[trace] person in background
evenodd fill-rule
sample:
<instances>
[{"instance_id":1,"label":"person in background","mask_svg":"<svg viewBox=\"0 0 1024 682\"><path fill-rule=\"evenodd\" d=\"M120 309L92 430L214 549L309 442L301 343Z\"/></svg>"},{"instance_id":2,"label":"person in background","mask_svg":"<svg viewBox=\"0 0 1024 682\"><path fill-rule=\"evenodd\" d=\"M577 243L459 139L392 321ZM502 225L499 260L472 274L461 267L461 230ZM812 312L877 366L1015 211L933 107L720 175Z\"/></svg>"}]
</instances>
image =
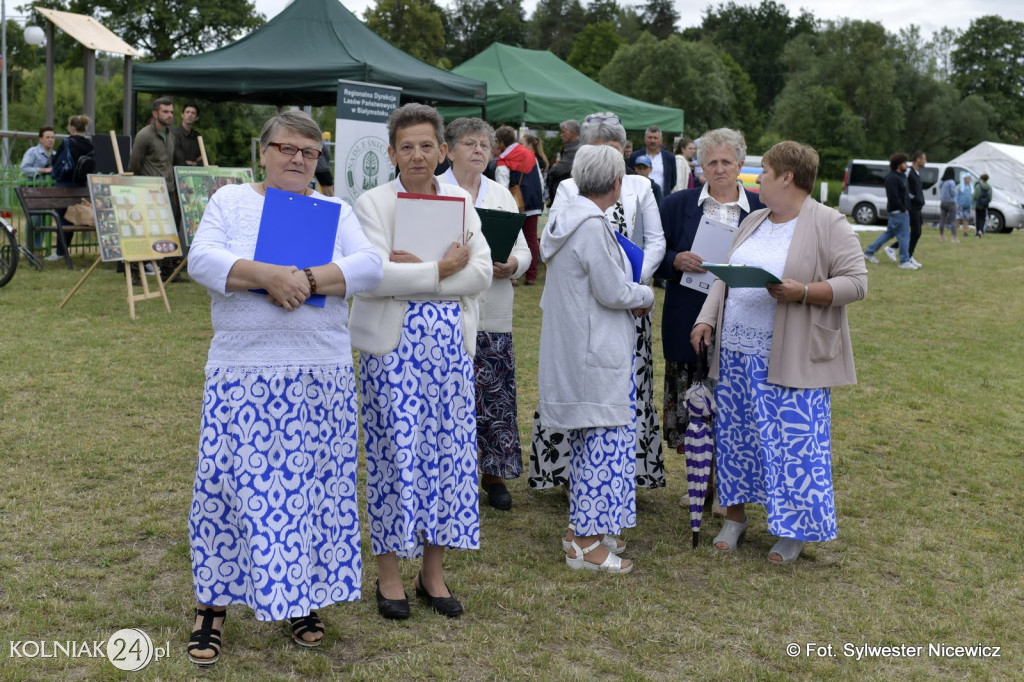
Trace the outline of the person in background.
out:
<instances>
[{"instance_id":1,"label":"person in background","mask_svg":"<svg viewBox=\"0 0 1024 682\"><path fill-rule=\"evenodd\" d=\"M476 338L475 371L475 389L477 424L477 444L482 485L491 507L501 510L510 510L513 501L504 481L520 477L522 470L522 450L518 430L518 420L515 355L512 336L514 291L512 279L523 275L530 265L531 255L524 234L520 231L507 262L493 262L491 287L480 298L480 323ZM501 185L482 176L491 154L495 133L490 125L478 118L458 118L447 125L445 135L451 168L439 178L443 183L456 184L470 194L477 208L518 213L518 207L511 193Z\"/></svg>"},{"instance_id":2,"label":"person in background","mask_svg":"<svg viewBox=\"0 0 1024 682\"><path fill-rule=\"evenodd\" d=\"M20 166L20 170L23 176L30 181L35 181L44 179L51 173L54 154L55 133L52 126L45 126L39 130L38 143L27 149L23 156Z\"/></svg>"},{"instance_id":3,"label":"person in background","mask_svg":"<svg viewBox=\"0 0 1024 682\"><path fill-rule=\"evenodd\" d=\"M906 154L896 153L889 158L890 171L885 180L888 217L887 230L863 251L863 256L868 262L875 263L879 262L875 254L886 242L895 237L899 246L899 269L914 270L919 268L911 261L908 251L910 198L905 174L907 167L908 158Z\"/></svg>"},{"instance_id":4,"label":"person in background","mask_svg":"<svg viewBox=\"0 0 1024 682\"><path fill-rule=\"evenodd\" d=\"M654 196L657 205L660 209L663 197L662 191L659 185L650 177L652 168L652 161L650 157L646 155L641 155L634 161L634 169L637 175L648 179L651 183Z\"/></svg>"},{"instance_id":5,"label":"person in background","mask_svg":"<svg viewBox=\"0 0 1024 682\"><path fill-rule=\"evenodd\" d=\"M624 162L627 161L634 151L633 142L627 139L623 146L623 150ZM629 169L627 168L627 174Z\"/></svg>"},{"instance_id":6,"label":"person in background","mask_svg":"<svg viewBox=\"0 0 1024 682\"><path fill-rule=\"evenodd\" d=\"M906 180L910 198L909 207L909 238L907 248L910 263L919 269L921 265L914 257L916 246L921 236L923 224L922 211L925 204L924 193L919 171L926 165L927 159L924 151L918 151L913 154L909 168L906 174ZM889 258L894 261L899 260L898 238L895 242L886 247L884 251Z\"/></svg>"},{"instance_id":7,"label":"person in background","mask_svg":"<svg viewBox=\"0 0 1024 682\"><path fill-rule=\"evenodd\" d=\"M957 193L956 197L957 207L957 223L960 228L963 235L967 237L969 225L973 219L973 199L972 176L965 173L957 187Z\"/></svg>"},{"instance_id":8,"label":"person in background","mask_svg":"<svg viewBox=\"0 0 1024 682\"><path fill-rule=\"evenodd\" d=\"M686 138L680 138L677 142L675 146L674 152L676 160L676 185L672 189L673 192L687 189L691 189L695 186L692 160L697 151L697 147L693 140Z\"/></svg>"},{"instance_id":9,"label":"person in background","mask_svg":"<svg viewBox=\"0 0 1024 682\"><path fill-rule=\"evenodd\" d=\"M575 155L580 147L580 123L572 118L561 123L559 128L563 146L555 163L549 168L547 176L548 194L552 201L556 195L558 185L564 180L570 177Z\"/></svg>"},{"instance_id":10,"label":"person in background","mask_svg":"<svg viewBox=\"0 0 1024 682\"><path fill-rule=\"evenodd\" d=\"M665 196L671 193L676 184L676 161L674 156L669 150L662 147L663 136L659 127L652 125L647 128L645 135L645 149L634 152L627 163L627 168L634 168L636 159L643 153L652 159L651 179L661 187Z\"/></svg>"},{"instance_id":11,"label":"person in background","mask_svg":"<svg viewBox=\"0 0 1024 682\"><path fill-rule=\"evenodd\" d=\"M371 546L378 568L377 603L379 614L386 619L408 619L411 610L403 587L399 558L422 558L422 567L413 582L417 596L426 601L436 613L452 618L462 615L463 606L447 587L442 567L446 549L479 549L480 533L477 442L473 357L476 350L479 295L490 287L493 266L477 213L467 209L462 226L466 243L451 242L441 260L424 262L414 254L393 248L399 192L461 198L471 207L473 199L463 188L439 181L433 173L446 149L442 118L433 107L412 102L393 111L388 121L389 157L400 173L396 179L359 195L355 209L363 229L383 260L384 277L375 289L355 296L350 323L353 345L360 352L359 373L366 457L367 501Z\"/></svg>"},{"instance_id":12,"label":"person in background","mask_svg":"<svg viewBox=\"0 0 1024 682\"><path fill-rule=\"evenodd\" d=\"M944 173L940 187L940 218L939 223L940 241L945 241L943 230L948 227L952 243L958 243L955 225L957 210L956 196L957 192L957 185L954 178L955 174L953 167L947 167Z\"/></svg>"},{"instance_id":13,"label":"person in background","mask_svg":"<svg viewBox=\"0 0 1024 682\"><path fill-rule=\"evenodd\" d=\"M654 398L654 373L652 319L649 314L634 318L633 370L636 396L635 485L646 488L664 487L666 482L661 433ZM649 283L664 254L665 242L651 181L638 175L627 175L621 180L619 198L607 208L605 215L614 231L644 249L639 281ZM544 422L539 409L535 414L531 436L529 487L542 489L570 485L571 455L569 439L563 430ZM621 153L627 135L619 117L611 112L597 112L586 117L582 129L582 139L585 146L608 146ZM557 224L563 211L574 204L579 192L576 181L570 178L561 184L549 213L548 226ZM608 546L620 551L624 544L609 535L605 540ZM563 541L563 547L567 552L575 530L570 526ZM557 295L557 287L549 294L545 284L545 300L553 300Z\"/></svg>"},{"instance_id":14,"label":"person in background","mask_svg":"<svg viewBox=\"0 0 1024 682\"><path fill-rule=\"evenodd\" d=\"M796 562L806 542L823 542L836 538L837 526L831 467L831 388L857 382L846 306L866 297L867 272L856 235L845 216L811 198L818 167L818 153L808 146L788 141L775 144L762 158L763 169L757 180L765 209L754 211L740 224L727 262L761 267L780 279L781 283L749 288L727 287L722 280L715 280L690 335L694 351L703 346L714 348L710 365L718 410L714 425L717 492L728 514L712 546L723 553L735 550L749 525L744 506L750 502L766 506L768 531L778 538L767 556L770 563L785 564Z\"/></svg>"},{"instance_id":15,"label":"person in background","mask_svg":"<svg viewBox=\"0 0 1024 682\"><path fill-rule=\"evenodd\" d=\"M975 209L975 233L976 237L980 238L984 236L989 204L992 201L993 191L992 185L988 183L989 178L988 174L982 173L979 178L979 182L975 183L973 196L973 200Z\"/></svg>"},{"instance_id":16,"label":"person in background","mask_svg":"<svg viewBox=\"0 0 1024 682\"><path fill-rule=\"evenodd\" d=\"M523 204L522 212L527 215L522 230L531 253L531 262L524 276L524 284L528 286L534 285L537 279L539 258L538 235L538 221L544 207L542 182L537 159L531 150L515 141L515 130L508 126L503 126L496 129L494 153L497 157L495 180L501 185L509 189L515 197L517 190L521 196Z\"/></svg>"},{"instance_id":17,"label":"person in background","mask_svg":"<svg viewBox=\"0 0 1024 682\"><path fill-rule=\"evenodd\" d=\"M199 141L199 133L193 128L199 117L199 109L197 104L190 102L183 107L181 118L181 124L171 132L174 136L173 166L199 166L203 165Z\"/></svg>"},{"instance_id":18,"label":"person in background","mask_svg":"<svg viewBox=\"0 0 1024 682\"><path fill-rule=\"evenodd\" d=\"M661 216L666 242L665 256L656 274L666 280L666 288L661 333L665 363L664 377L663 436L668 446L683 454L683 440L688 421L685 396L688 389L700 377L701 355L690 346L690 332L706 298L707 292L684 286L682 282L687 273L705 273L701 265L706 259L691 249L702 219L706 217L735 228L752 212L763 208L758 193L745 189L739 179L747 149L745 139L739 131L721 127L702 135L696 155L708 170L709 180L704 186L675 193L666 198L661 207Z\"/></svg>"},{"instance_id":19,"label":"person in background","mask_svg":"<svg viewBox=\"0 0 1024 682\"><path fill-rule=\"evenodd\" d=\"M332 163L328 143L331 138L331 134L326 131L323 134L323 142L321 150L321 156L317 161L317 165L314 174L316 182L320 187L320 192L326 196L334 196L334 178L332 168Z\"/></svg>"},{"instance_id":20,"label":"person in background","mask_svg":"<svg viewBox=\"0 0 1024 682\"><path fill-rule=\"evenodd\" d=\"M537 136L530 134L526 134L522 139L523 144L534 153L537 160L537 169L539 174L543 195L543 200L545 204L550 200L547 194L547 172L550 165L545 153L543 144Z\"/></svg>"},{"instance_id":21,"label":"person in background","mask_svg":"<svg viewBox=\"0 0 1024 682\"><path fill-rule=\"evenodd\" d=\"M54 156L55 160L66 147L70 150L71 164L69 173L62 177L53 179L57 187L84 187L88 184L86 179L76 179L75 172L80 158L93 153L94 147L88 136L88 129L92 122L90 117L84 114L69 116L67 129L70 136L61 142ZM48 261L55 261L65 258L65 251L58 240L57 250L44 259ZM74 234L73 231L64 231L64 242L69 247ZM63 220L63 210L60 214Z\"/></svg>"},{"instance_id":22,"label":"person in background","mask_svg":"<svg viewBox=\"0 0 1024 682\"><path fill-rule=\"evenodd\" d=\"M635 477L636 445L636 411L633 375L635 336L634 318L648 315L655 301L652 288L633 282L632 268L615 235L617 230L606 215L618 203L625 170L620 146L585 145L578 151L572 174L578 193L542 235L542 255L548 263L548 277L540 305L543 311L538 368L539 414L545 424L565 432L571 454L569 522L575 533L562 540L570 569L626 573L634 566L617 555L626 548L610 537L636 524Z\"/></svg>"},{"instance_id":23,"label":"person in background","mask_svg":"<svg viewBox=\"0 0 1024 682\"><path fill-rule=\"evenodd\" d=\"M193 579L197 604L188 653L190 661L205 667L219 660L227 605L242 604L252 608L258 621L289 620L292 641L306 648L320 645L325 631L315 609L360 598L362 569L356 492L358 459L356 390L345 298L374 287L381 279L381 260L348 205L307 189L321 148L318 125L302 111L285 111L267 120L260 137L260 163L266 170L264 182L223 186L211 197L191 247L187 268L192 279L209 289L213 334L207 362L199 449L189 527ZM322 264L303 269L254 261L266 193L271 188L341 205L333 252ZM326 296L324 307L303 304L314 292Z\"/></svg>"},{"instance_id":24,"label":"person in background","mask_svg":"<svg viewBox=\"0 0 1024 682\"><path fill-rule=\"evenodd\" d=\"M135 175L144 176L162 177L166 184L176 226L180 222L180 209L173 169L173 160L175 156L175 137L170 128L174 119L173 100L168 97L161 97L153 100L151 104L152 121L141 129L136 136L132 146L127 170ZM161 277L167 278L180 261L180 258L163 258L159 263ZM148 275L150 272L151 266L148 262L145 267ZM123 267L123 262L119 262L119 273Z\"/></svg>"}]
</instances>

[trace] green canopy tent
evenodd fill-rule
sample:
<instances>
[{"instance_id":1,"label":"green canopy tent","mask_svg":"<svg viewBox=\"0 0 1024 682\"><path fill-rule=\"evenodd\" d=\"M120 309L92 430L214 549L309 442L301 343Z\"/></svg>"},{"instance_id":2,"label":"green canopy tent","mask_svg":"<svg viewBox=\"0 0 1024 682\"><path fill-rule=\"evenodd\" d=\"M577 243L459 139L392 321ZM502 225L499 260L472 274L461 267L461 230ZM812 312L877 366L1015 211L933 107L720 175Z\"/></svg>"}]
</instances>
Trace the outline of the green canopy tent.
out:
<instances>
[{"instance_id":1,"label":"green canopy tent","mask_svg":"<svg viewBox=\"0 0 1024 682\"><path fill-rule=\"evenodd\" d=\"M486 116L489 121L518 122L540 126L555 126L565 120L574 118L582 121L586 115L599 111L611 111L620 117L625 129L639 131L655 124L667 132L682 133L684 118L684 110L651 104L621 95L598 84L548 51L531 50L494 43L484 51L453 69L452 73L487 82L487 101ZM441 110L446 119L462 116L480 116L479 111L466 107L445 107Z\"/></svg>"},{"instance_id":2,"label":"green canopy tent","mask_svg":"<svg viewBox=\"0 0 1024 682\"><path fill-rule=\"evenodd\" d=\"M215 101L242 101L280 105L334 105L337 99L338 79L375 83L402 87L402 99L470 107L479 116L486 97L486 83L431 66L394 47L371 30L337 0L295 0L287 8L260 28L234 43L203 54L158 63L137 63L133 64L131 89L136 92L193 95Z\"/></svg>"}]
</instances>

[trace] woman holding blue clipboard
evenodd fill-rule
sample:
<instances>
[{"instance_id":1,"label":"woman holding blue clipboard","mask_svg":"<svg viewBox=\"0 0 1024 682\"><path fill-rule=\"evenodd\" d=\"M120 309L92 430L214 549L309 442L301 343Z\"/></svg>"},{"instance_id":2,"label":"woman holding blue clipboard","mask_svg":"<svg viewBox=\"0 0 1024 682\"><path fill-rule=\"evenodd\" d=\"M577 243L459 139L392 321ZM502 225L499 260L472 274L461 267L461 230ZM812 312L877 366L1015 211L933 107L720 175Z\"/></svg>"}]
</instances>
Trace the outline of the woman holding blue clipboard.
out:
<instances>
[{"instance_id":1,"label":"woman holding blue clipboard","mask_svg":"<svg viewBox=\"0 0 1024 682\"><path fill-rule=\"evenodd\" d=\"M541 302L543 312L538 370L539 416L544 425L565 431L570 453L570 498L569 521L575 533L567 538L566 563L571 569L627 573L634 564L617 556L625 548L611 537L636 524L636 391L633 369L635 338L634 318L648 314L655 300L652 288L638 283L632 267L605 212L619 200L625 168L622 152L610 146L585 145L578 150L571 173L579 194L543 232L539 249L547 265L547 278Z\"/></svg>"},{"instance_id":2,"label":"woman holding blue clipboard","mask_svg":"<svg viewBox=\"0 0 1024 682\"><path fill-rule=\"evenodd\" d=\"M286 111L266 122L260 139L261 163L267 172L265 182L222 187L208 204L189 254L189 275L209 290L214 334L207 361L199 453L189 525L193 576L197 602L195 626L188 647L189 658L198 665L210 665L219 660L227 605L244 604L253 609L257 620L289 620L292 640L308 648L320 645L325 631L314 609L361 597L361 549L356 496L357 434L355 379L347 322L347 296L373 288L383 276L380 257L364 235L350 206L307 189L321 151L321 132L316 123L301 111ZM279 265L255 260L267 240L299 249L290 257L306 259ZM316 293L325 297L320 306L306 305Z\"/></svg>"}]
</instances>

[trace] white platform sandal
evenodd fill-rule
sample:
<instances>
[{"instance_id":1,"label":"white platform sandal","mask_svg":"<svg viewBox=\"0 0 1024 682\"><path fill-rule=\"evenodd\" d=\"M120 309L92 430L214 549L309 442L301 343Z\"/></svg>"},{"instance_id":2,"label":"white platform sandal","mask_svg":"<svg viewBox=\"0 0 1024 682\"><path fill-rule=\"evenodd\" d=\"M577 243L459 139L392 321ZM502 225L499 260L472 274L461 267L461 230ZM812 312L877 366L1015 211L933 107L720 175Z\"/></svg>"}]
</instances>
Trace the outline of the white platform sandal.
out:
<instances>
[{"instance_id":1,"label":"white platform sandal","mask_svg":"<svg viewBox=\"0 0 1024 682\"><path fill-rule=\"evenodd\" d=\"M606 534L600 543L608 548L612 554L619 555L626 550L626 543L613 536ZM572 545L572 541L566 541L563 536L562 543L563 551L568 554ZM568 529L575 535L575 525L570 522Z\"/></svg>"},{"instance_id":2,"label":"white platform sandal","mask_svg":"<svg viewBox=\"0 0 1024 682\"><path fill-rule=\"evenodd\" d=\"M628 566L622 567L622 558L610 552L603 563L599 564L588 562L584 558L586 554L601 546L603 542L595 542L586 548L581 548L574 540L570 545L570 549L575 551L577 558L571 558L567 553L566 558L567 565L574 570L580 570L585 569L597 572L606 572L614 574L622 574L630 572L635 564L631 562Z\"/></svg>"}]
</instances>

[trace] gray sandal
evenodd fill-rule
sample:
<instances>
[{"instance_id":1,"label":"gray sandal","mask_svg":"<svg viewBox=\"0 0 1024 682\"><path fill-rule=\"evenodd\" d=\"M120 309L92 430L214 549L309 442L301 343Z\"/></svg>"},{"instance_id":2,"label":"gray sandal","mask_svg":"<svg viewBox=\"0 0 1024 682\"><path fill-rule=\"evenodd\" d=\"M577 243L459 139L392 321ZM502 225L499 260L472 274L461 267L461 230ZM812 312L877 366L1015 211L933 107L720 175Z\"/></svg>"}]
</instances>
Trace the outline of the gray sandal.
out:
<instances>
[{"instance_id":1,"label":"gray sandal","mask_svg":"<svg viewBox=\"0 0 1024 682\"><path fill-rule=\"evenodd\" d=\"M768 556L769 561L776 564L782 565L794 563L800 555L805 544L805 541L798 540L791 538L781 538L772 548ZM773 556L778 556L780 559L774 559Z\"/></svg>"},{"instance_id":2,"label":"gray sandal","mask_svg":"<svg viewBox=\"0 0 1024 682\"><path fill-rule=\"evenodd\" d=\"M714 539L712 545L718 550L724 552L730 552L735 550L739 542L744 536L749 524L749 517L741 523L726 519L723 523L722 529ZM725 546L719 546L721 542Z\"/></svg>"}]
</instances>

